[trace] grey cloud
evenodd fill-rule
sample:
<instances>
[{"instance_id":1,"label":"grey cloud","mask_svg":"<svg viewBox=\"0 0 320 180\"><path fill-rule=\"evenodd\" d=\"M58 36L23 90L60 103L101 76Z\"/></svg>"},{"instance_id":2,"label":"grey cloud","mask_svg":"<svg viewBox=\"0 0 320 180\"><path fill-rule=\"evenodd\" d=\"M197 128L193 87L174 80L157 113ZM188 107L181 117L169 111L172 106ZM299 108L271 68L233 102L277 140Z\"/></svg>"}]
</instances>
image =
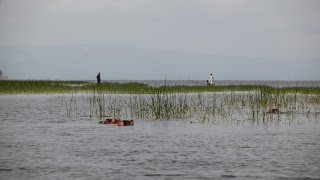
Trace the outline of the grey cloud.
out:
<instances>
[{"instance_id":1,"label":"grey cloud","mask_svg":"<svg viewBox=\"0 0 320 180\"><path fill-rule=\"evenodd\" d=\"M293 59L320 59L320 21L320 5L319 1L289 0L278 1L272 0L253 1L249 0L202 0L198 1L188 0L138 0L134 1L128 0L97 0L93 1L81 0L50 0L46 1L40 0L1 0L0 5L0 47L20 47L25 48L29 47L58 46L65 47L81 45L100 44L119 44L123 46L132 46L138 49L144 49L166 53L171 52L203 54L208 54L212 56L229 57L229 56L262 58L266 61L272 60L283 63L287 62ZM154 64L160 64L160 57L176 58L182 63L189 58L178 58L174 56L162 56L157 53L158 57L154 57ZM3 57L8 56L4 54L0 56L2 62L9 62ZM235 63L227 59L222 58L228 63ZM238 58L239 62L245 61L243 58ZM255 68L260 68L257 63ZM243 72L243 77L247 77Z\"/></svg>"}]
</instances>

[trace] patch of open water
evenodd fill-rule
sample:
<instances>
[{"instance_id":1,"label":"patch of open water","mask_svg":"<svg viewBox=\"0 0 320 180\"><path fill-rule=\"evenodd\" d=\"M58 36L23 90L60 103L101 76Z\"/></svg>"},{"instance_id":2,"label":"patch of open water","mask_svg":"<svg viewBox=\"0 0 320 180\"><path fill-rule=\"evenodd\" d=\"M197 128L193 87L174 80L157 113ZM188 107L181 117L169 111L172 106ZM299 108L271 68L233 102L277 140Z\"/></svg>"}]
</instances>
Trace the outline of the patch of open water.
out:
<instances>
[{"instance_id":1,"label":"patch of open water","mask_svg":"<svg viewBox=\"0 0 320 180\"><path fill-rule=\"evenodd\" d=\"M57 95L10 95L0 97L0 179L227 179L231 178L242 179L320 179L320 124L315 120L306 121L296 124L270 123L250 124L204 123L187 123L191 120L170 120L166 121L154 120L136 120L135 126L129 127L119 127L112 125L101 125L97 123L98 119L78 116L70 118L66 117L65 103L57 104Z\"/></svg>"}]
</instances>

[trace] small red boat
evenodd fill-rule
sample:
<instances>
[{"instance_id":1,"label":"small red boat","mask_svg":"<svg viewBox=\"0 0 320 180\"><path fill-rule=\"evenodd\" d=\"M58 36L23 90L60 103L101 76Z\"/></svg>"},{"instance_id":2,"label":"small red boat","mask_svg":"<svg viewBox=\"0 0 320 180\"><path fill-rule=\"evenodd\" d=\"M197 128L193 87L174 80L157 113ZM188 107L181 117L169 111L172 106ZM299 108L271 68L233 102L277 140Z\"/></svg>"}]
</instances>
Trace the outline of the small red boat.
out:
<instances>
[{"instance_id":1,"label":"small red boat","mask_svg":"<svg viewBox=\"0 0 320 180\"><path fill-rule=\"evenodd\" d=\"M112 118L112 119L107 118L107 119L97 122L100 124L112 124L120 126L132 126L134 125L134 121L132 120L124 120Z\"/></svg>"}]
</instances>

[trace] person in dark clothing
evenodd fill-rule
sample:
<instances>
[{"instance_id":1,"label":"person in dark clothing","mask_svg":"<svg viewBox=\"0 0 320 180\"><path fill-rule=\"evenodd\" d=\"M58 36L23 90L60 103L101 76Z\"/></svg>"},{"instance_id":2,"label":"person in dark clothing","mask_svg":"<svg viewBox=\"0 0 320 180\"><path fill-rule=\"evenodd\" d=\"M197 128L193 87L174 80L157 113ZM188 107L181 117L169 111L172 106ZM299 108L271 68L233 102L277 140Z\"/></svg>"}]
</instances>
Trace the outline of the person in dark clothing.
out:
<instances>
[{"instance_id":1,"label":"person in dark clothing","mask_svg":"<svg viewBox=\"0 0 320 180\"><path fill-rule=\"evenodd\" d=\"M97 82L99 85L101 81L100 72L99 72L96 78L97 78Z\"/></svg>"}]
</instances>

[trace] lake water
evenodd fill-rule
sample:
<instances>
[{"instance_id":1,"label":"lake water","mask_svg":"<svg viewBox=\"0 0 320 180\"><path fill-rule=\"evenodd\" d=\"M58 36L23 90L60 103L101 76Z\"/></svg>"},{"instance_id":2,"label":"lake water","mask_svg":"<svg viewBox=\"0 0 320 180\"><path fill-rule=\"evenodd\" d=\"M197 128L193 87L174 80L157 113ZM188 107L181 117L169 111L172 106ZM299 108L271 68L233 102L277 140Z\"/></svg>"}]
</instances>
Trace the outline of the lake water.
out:
<instances>
[{"instance_id":1,"label":"lake water","mask_svg":"<svg viewBox=\"0 0 320 180\"><path fill-rule=\"evenodd\" d=\"M46 179L52 180L57 179L161 179L311 179L320 179L320 124L316 118L290 123L275 121L256 124L244 123L239 124L221 121L214 123L190 123L191 119L179 120L136 120L134 127L119 127L112 125L99 125L97 118L89 118L82 108L78 109L78 114L68 117L66 111L66 104L61 97L70 99L71 95L0 95L0 178L5 180ZM82 99L84 95L77 95L77 99Z\"/></svg>"}]
</instances>

